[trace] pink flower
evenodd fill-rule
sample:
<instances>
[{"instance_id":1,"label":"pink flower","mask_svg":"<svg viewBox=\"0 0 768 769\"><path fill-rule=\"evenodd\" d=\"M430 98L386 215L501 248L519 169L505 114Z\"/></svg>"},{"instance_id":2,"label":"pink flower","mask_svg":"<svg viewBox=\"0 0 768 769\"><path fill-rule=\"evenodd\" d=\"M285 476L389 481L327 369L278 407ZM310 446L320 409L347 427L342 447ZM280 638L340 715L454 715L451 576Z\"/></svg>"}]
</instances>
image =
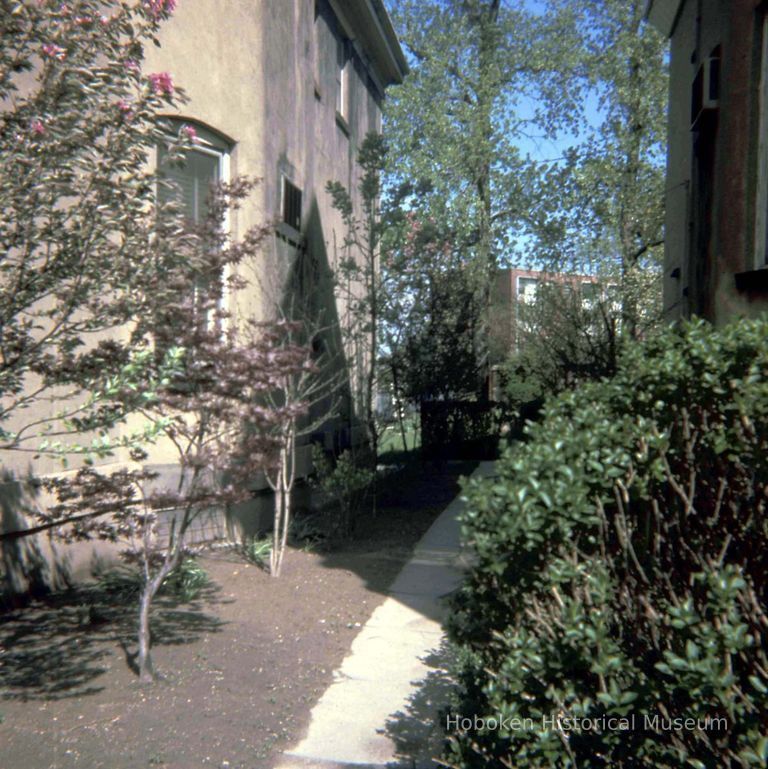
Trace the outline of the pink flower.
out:
<instances>
[{"instance_id":1,"label":"pink flower","mask_svg":"<svg viewBox=\"0 0 768 769\"><path fill-rule=\"evenodd\" d=\"M164 94L168 95L172 95L174 87L171 75L165 71L160 73L153 73L149 75L151 87L154 93L160 95Z\"/></svg>"},{"instance_id":2,"label":"pink flower","mask_svg":"<svg viewBox=\"0 0 768 769\"><path fill-rule=\"evenodd\" d=\"M189 125L183 125L180 130L186 137L188 141L194 143L198 141L198 136L196 131L194 127Z\"/></svg>"},{"instance_id":3,"label":"pink flower","mask_svg":"<svg viewBox=\"0 0 768 769\"><path fill-rule=\"evenodd\" d=\"M133 117L134 113L132 106L129 102L123 99L121 99L117 102L117 106L120 111L123 118L128 121Z\"/></svg>"},{"instance_id":4,"label":"pink flower","mask_svg":"<svg viewBox=\"0 0 768 769\"><path fill-rule=\"evenodd\" d=\"M176 4L176 0L146 0L145 4L152 15L156 18L162 14L167 13L169 14L175 10Z\"/></svg>"},{"instance_id":5,"label":"pink flower","mask_svg":"<svg viewBox=\"0 0 768 769\"><path fill-rule=\"evenodd\" d=\"M32 132L36 135L41 135L45 133L45 127L41 120L37 119L32 122L31 127Z\"/></svg>"},{"instance_id":6,"label":"pink flower","mask_svg":"<svg viewBox=\"0 0 768 769\"><path fill-rule=\"evenodd\" d=\"M62 62L66 57L66 53L65 49L57 45L49 43L47 43L42 46L42 50L45 55L51 58L54 58Z\"/></svg>"}]
</instances>

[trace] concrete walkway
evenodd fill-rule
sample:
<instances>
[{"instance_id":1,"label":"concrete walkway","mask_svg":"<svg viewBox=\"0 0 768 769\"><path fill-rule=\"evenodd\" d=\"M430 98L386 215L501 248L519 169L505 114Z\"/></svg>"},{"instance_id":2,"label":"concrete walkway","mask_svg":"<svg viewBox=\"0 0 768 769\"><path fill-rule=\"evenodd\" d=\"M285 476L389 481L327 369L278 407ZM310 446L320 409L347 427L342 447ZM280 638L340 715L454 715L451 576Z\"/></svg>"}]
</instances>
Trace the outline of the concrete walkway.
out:
<instances>
[{"instance_id":1,"label":"concrete walkway","mask_svg":"<svg viewBox=\"0 0 768 769\"><path fill-rule=\"evenodd\" d=\"M445 673L444 637L441 623L446 611L442 599L459 585L465 561L460 551L457 516L464 504L457 497L441 514L424 536L390 588L389 597L378 607L353 641L350 652L334 675L334 680L314 708L307 736L284 754L277 767L284 769L432 769L437 765L430 758L439 754L442 736L437 713L445 704L451 684ZM486 462L478 467L473 476L492 474L494 463Z\"/></svg>"}]
</instances>

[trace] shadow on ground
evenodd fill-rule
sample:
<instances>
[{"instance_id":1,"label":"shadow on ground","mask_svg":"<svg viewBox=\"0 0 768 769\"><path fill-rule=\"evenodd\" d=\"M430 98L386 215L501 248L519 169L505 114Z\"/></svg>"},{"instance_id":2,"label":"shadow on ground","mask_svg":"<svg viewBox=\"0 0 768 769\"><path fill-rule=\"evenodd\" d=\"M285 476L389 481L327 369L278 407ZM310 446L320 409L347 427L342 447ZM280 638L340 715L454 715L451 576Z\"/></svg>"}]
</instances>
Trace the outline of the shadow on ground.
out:
<instances>
[{"instance_id":1,"label":"shadow on ground","mask_svg":"<svg viewBox=\"0 0 768 769\"><path fill-rule=\"evenodd\" d=\"M49 700L80 697L100 691L105 687L98 680L108 670L107 659L117 645L124 650L128 667L132 665L132 651L136 645L138 602L137 596L96 584L57 593L31 603L25 608L0 615L0 699ZM153 604L151 627L153 646L192 643L203 634L219 630L223 623L204 612L204 606L217 596L218 588L212 585L203 589L192 603L183 603L169 595L158 595Z\"/></svg>"},{"instance_id":2,"label":"shadow on ground","mask_svg":"<svg viewBox=\"0 0 768 769\"><path fill-rule=\"evenodd\" d=\"M370 591L387 596L393 581L412 555L415 547L434 521L461 491L460 478L471 475L478 462L421 462L412 451L406 464L396 466L378 480L378 496L375 514L370 511L370 500L364 500L355 520L354 534L350 539L338 543L323 552L323 563L327 568L348 570L358 575ZM407 595L398 595L398 600L432 619L442 620L442 612L436 613L415 595L411 603Z\"/></svg>"},{"instance_id":3,"label":"shadow on ground","mask_svg":"<svg viewBox=\"0 0 768 769\"><path fill-rule=\"evenodd\" d=\"M405 710L394 713L387 722L384 732L395 744L397 761L388 765L388 769L424 769L438 766L435 760L441 756L446 736L444 728L447 709L452 702L456 685L450 673L453 659L449 645L445 641L441 647L433 651L423 660L429 669L426 677L417 683L417 689L409 699Z\"/></svg>"}]
</instances>

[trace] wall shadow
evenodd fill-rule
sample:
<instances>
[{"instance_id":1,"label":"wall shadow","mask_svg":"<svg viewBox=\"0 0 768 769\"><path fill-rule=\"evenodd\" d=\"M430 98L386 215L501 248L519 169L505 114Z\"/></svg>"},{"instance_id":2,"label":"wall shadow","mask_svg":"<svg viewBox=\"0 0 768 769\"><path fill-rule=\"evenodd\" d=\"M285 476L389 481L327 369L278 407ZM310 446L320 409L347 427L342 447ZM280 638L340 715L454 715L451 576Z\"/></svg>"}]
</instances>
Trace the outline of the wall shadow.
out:
<instances>
[{"instance_id":1,"label":"wall shadow","mask_svg":"<svg viewBox=\"0 0 768 769\"><path fill-rule=\"evenodd\" d=\"M0 609L24 605L33 595L41 595L69 584L70 572L66 559L61 557L51 539L42 535L0 539ZM35 523L32 515L39 492L30 469L26 478L18 478L7 469L0 470L0 533L9 534L27 529Z\"/></svg>"},{"instance_id":2,"label":"wall shadow","mask_svg":"<svg viewBox=\"0 0 768 769\"><path fill-rule=\"evenodd\" d=\"M126 663L131 666L130 650L136 647L138 598L117 581L108 586L104 583L88 585L49 595L24 608L0 614L0 648L3 652L0 663L0 698L8 700L53 700L94 694L106 687L98 680L108 669L108 660L117 645L126 653ZM153 604L151 624L153 647L192 643L202 635L220 630L224 623L203 611L212 600L221 601L218 587L210 585L201 592L194 601L184 604L170 595L159 595Z\"/></svg>"},{"instance_id":3,"label":"wall shadow","mask_svg":"<svg viewBox=\"0 0 768 769\"><path fill-rule=\"evenodd\" d=\"M345 349L335 287L335 278L328 256L322 220L316 196L312 196L302 230L302 246L297 249L285 277L279 309L281 316L302 325L299 342L311 345L317 370L315 384L317 395L311 398L309 412L303 419L299 444L318 443L337 453L351 446L355 435L363 426L361 415L356 413L350 362Z\"/></svg>"}]
</instances>

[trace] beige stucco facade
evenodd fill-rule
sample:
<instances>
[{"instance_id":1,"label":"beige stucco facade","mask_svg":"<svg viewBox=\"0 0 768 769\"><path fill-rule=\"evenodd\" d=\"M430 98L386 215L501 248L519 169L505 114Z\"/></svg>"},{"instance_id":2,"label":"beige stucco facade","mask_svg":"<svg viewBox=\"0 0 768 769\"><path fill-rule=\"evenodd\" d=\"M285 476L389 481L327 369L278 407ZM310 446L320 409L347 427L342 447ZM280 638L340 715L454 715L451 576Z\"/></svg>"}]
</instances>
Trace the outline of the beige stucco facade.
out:
<instances>
[{"instance_id":1,"label":"beige stucco facade","mask_svg":"<svg viewBox=\"0 0 768 769\"><path fill-rule=\"evenodd\" d=\"M301 286L301 293L291 299L321 305L326 326L345 312L334 297L327 276L344 253L345 226L324 188L329 181L340 181L351 193L356 210L360 210L358 150L367 132L381 130L381 105L386 87L401 81L408 68L381 0L231 0L183 0L160 31L160 46L145 49L144 73L168 72L189 98L174 117L217 139L223 179L245 176L261 180L250 198L231 218L227 226L235 240L251 227L274 222L275 232L268 237L257 260L240 268L251 286L226 300L234 319L250 317L260 320L275 317L278 305L285 302L287 286ZM7 480L3 499L19 501L14 477L31 476L55 472L61 465L41 457L30 465L28 453L5 452L2 461ZM299 227L284 222L284 178L301 194ZM151 463L167 477L177 457L169 447L159 444L151 450ZM23 524L22 520L8 511L2 527L7 531ZM308 449L301 453L299 470L307 470ZM49 553L48 543L28 543ZM126 460L118 454L110 464ZM300 272L304 280L290 280Z\"/></svg>"},{"instance_id":2,"label":"beige stucco facade","mask_svg":"<svg viewBox=\"0 0 768 769\"><path fill-rule=\"evenodd\" d=\"M327 278L341 258L349 255L345 248L346 228L324 187L330 181L339 181L350 191L356 211L360 212L358 150L367 132L381 132L381 105L386 87L401 80L408 68L381 0L267 0L246 4L234 1L197 0L180 4L160 35L161 47L147 51L146 72L170 72L176 85L183 87L189 99L176 116L193 125L202 125L220 134L230 147L227 159L229 177L244 176L261 180L250 199L229 222L234 239L251 227L275 221L276 234L268 240L257 263L243 266L243 274L252 286L231 299L227 309L236 317L271 318L286 299L286 288L301 272L304 295L292 297L291 302L322 304L323 326L336 324L345 309L338 297L334 300ZM283 177L301 191L301 225L298 231L282 222ZM340 76L338 54L341 43L345 55L343 94L339 103ZM161 464L173 461L173 454L155 451L152 459ZM300 471L308 469L309 448L299 453Z\"/></svg>"},{"instance_id":3,"label":"beige stucco facade","mask_svg":"<svg viewBox=\"0 0 768 769\"><path fill-rule=\"evenodd\" d=\"M766 246L766 222L768 218L768 123L766 119L766 74L765 5L757 0L650 0L648 20L670 38L669 140L666 194L666 252L664 276L664 307L670 319L698 314L720 324L735 316L758 314L768 308L768 264Z\"/></svg>"}]
</instances>

